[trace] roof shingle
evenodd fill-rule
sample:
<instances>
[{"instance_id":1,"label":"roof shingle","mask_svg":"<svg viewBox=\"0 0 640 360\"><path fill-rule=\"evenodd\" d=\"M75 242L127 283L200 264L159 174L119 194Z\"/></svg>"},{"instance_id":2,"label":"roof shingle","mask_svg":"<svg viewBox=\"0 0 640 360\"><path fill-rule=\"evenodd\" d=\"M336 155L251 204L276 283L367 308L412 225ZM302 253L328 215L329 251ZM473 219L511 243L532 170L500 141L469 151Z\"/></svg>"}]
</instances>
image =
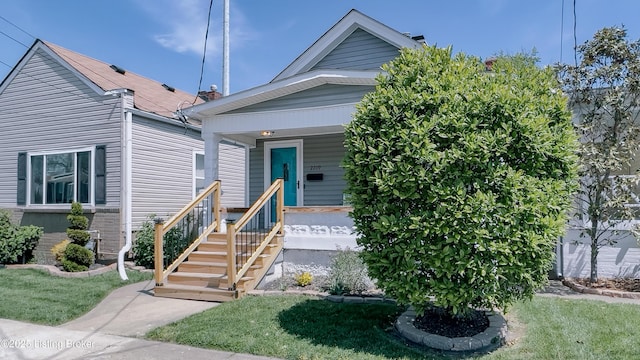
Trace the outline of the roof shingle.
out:
<instances>
[{"instance_id":1,"label":"roof shingle","mask_svg":"<svg viewBox=\"0 0 640 360\"><path fill-rule=\"evenodd\" d=\"M123 74L117 72L111 68L111 64L106 63L64 48L58 45L43 41L43 43L75 69L95 84L105 91L124 88L134 91L134 108L170 118L175 118L174 113L182 103L185 107L193 105L205 102L195 95L176 89L172 91L166 89L161 83L128 71Z\"/></svg>"}]
</instances>

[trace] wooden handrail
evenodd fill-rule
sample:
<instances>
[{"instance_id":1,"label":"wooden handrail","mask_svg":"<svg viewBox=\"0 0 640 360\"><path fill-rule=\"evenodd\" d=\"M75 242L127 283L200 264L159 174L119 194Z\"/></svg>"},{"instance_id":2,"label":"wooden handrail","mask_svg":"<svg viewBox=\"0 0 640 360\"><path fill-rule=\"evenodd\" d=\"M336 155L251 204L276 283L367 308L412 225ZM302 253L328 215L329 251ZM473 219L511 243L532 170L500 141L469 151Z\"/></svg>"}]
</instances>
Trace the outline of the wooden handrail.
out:
<instances>
[{"instance_id":1,"label":"wooden handrail","mask_svg":"<svg viewBox=\"0 0 640 360\"><path fill-rule=\"evenodd\" d=\"M266 203L278 190L282 188L284 180L279 178L274 181L270 186L256 201L245 214L238 219L235 223L236 228L240 228L246 224L250 219L258 213L258 212ZM278 197L278 202L280 200ZM277 219L280 220L280 218Z\"/></svg>"},{"instance_id":2,"label":"wooden handrail","mask_svg":"<svg viewBox=\"0 0 640 360\"><path fill-rule=\"evenodd\" d=\"M245 214L234 223L227 225L227 258L228 256L227 270L228 284L231 290L235 290L236 279L240 278L257 258L262 251L275 235L281 233L283 226L283 221L284 195L283 190L284 180L280 178L274 181L270 186L256 201ZM267 202L276 193L276 220L273 228L265 239L239 271L236 268L236 233L245 226L251 218L252 218L265 206ZM267 237L269 241L266 241Z\"/></svg>"},{"instance_id":3,"label":"wooden handrail","mask_svg":"<svg viewBox=\"0 0 640 360\"><path fill-rule=\"evenodd\" d=\"M220 180L215 180L217 181L212 182L209 186L202 191L189 203L181 210L164 223L164 228L167 229L171 228L199 203L216 190L220 191ZM219 201L214 201L213 206L219 208ZM217 220L219 212L214 212L215 219Z\"/></svg>"},{"instance_id":4,"label":"wooden handrail","mask_svg":"<svg viewBox=\"0 0 640 360\"><path fill-rule=\"evenodd\" d=\"M154 228L154 274L156 285L161 287L166 276L178 266L211 232L219 230L220 222L220 202L221 184L219 180L214 181L181 210L165 222L157 219ZM209 210L212 211L212 220L203 233L194 241L190 245L165 271L164 266L164 254L163 243L164 235L174 226L187 215L206 198L213 193L213 204L210 204Z\"/></svg>"}]
</instances>

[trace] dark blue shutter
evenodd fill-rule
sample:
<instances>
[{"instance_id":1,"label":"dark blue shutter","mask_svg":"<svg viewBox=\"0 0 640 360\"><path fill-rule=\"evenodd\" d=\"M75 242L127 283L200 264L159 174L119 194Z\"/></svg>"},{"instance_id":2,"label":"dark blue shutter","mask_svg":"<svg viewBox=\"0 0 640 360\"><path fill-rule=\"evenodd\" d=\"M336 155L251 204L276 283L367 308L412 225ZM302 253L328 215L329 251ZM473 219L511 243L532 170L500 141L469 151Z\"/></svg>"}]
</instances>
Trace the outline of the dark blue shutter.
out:
<instances>
[{"instance_id":1,"label":"dark blue shutter","mask_svg":"<svg viewBox=\"0 0 640 360\"><path fill-rule=\"evenodd\" d=\"M95 152L95 204L106 204L106 145L97 145Z\"/></svg>"},{"instance_id":2,"label":"dark blue shutter","mask_svg":"<svg viewBox=\"0 0 640 360\"><path fill-rule=\"evenodd\" d=\"M27 152L22 152L18 154L17 179L17 205L26 205L27 187Z\"/></svg>"}]
</instances>

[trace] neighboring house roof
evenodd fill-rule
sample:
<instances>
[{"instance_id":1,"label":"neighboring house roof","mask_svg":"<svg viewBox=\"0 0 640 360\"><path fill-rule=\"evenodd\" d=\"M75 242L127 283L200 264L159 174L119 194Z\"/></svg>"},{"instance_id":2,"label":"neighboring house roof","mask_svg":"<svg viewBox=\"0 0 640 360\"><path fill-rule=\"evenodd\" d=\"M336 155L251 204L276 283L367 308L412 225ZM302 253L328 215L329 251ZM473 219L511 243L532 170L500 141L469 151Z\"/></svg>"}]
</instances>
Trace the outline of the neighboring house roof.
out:
<instances>
[{"instance_id":1,"label":"neighboring house roof","mask_svg":"<svg viewBox=\"0 0 640 360\"><path fill-rule=\"evenodd\" d=\"M380 39L398 49L405 47L416 48L423 44L371 18L354 9L352 9L313 44L269 83L215 100L217 101L194 106L184 111L189 117L204 120L209 117L243 108L248 106L278 98L315 87L327 84L354 85L363 85L374 86L376 76L380 73L381 69L367 70L325 68L314 67L318 64L357 30L362 30Z\"/></svg>"},{"instance_id":2,"label":"neighboring house roof","mask_svg":"<svg viewBox=\"0 0 640 360\"><path fill-rule=\"evenodd\" d=\"M0 86L0 91L9 78L15 75L24 64L26 58L39 49L42 49L60 61L62 65L78 75L86 83L97 92L103 94L108 91L122 88L134 91L134 108L143 111L169 118L178 118L175 114L177 109L205 102L195 95L167 86L157 81L147 78L124 69L124 74L116 71L116 67L112 65L72 51L55 44L37 39L29 50Z\"/></svg>"}]
</instances>

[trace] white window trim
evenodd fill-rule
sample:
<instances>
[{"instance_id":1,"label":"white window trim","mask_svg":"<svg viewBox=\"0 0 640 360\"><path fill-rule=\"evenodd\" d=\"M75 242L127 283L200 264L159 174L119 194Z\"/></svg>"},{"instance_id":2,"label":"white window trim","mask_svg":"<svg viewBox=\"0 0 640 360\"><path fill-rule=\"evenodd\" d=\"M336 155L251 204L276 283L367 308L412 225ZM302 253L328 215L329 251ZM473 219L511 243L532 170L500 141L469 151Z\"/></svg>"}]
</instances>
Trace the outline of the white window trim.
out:
<instances>
[{"instance_id":1,"label":"white window trim","mask_svg":"<svg viewBox=\"0 0 640 360\"><path fill-rule=\"evenodd\" d=\"M82 205L94 207L95 205L95 146L91 147L88 147L69 149L27 152L27 173L26 196L26 206L34 208L65 208L69 206L67 203L63 204L35 204L31 203L31 185L32 181L31 166L31 156L42 156L71 153L76 154L80 152L90 152L90 159L91 163L89 176L91 180L91 185L89 191L90 203L82 203ZM74 199L77 192L77 178L74 170ZM74 168L77 169L77 155L74 158ZM43 188L46 180L44 178L44 173L43 176ZM43 201L45 198L45 194L43 194Z\"/></svg>"},{"instance_id":2,"label":"white window trim","mask_svg":"<svg viewBox=\"0 0 640 360\"><path fill-rule=\"evenodd\" d=\"M192 172L193 176L192 177L192 198L194 198L198 195L196 191L197 181L198 178L196 174L197 174L197 156L200 155L205 156L205 151L195 150L193 151L192 160ZM206 163L205 162L205 167L202 169L204 174L204 172L206 167ZM202 179L205 180L207 176L203 175Z\"/></svg>"}]
</instances>

